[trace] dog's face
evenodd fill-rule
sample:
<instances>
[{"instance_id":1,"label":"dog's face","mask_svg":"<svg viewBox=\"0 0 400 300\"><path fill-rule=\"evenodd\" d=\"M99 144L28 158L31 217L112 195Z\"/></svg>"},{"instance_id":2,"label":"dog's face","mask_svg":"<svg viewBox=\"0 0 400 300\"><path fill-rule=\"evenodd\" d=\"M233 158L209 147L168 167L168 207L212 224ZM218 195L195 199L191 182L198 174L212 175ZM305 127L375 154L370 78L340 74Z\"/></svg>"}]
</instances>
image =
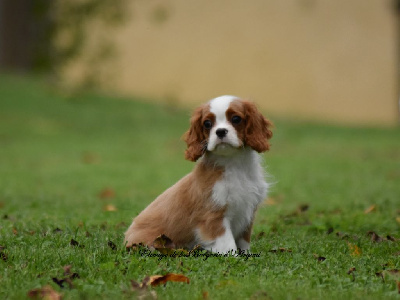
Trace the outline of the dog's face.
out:
<instances>
[{"instance_id":1,"label":"dog's face","mask_svg":"<svg viewBox=\"0 0 400 300\"><path fill-rule=\"evenodd\" d=\"M231 155L247 145L259 153L267 151L269 148L268 140L272 137L272 133L270 129L271 123L262 116L253 103L245 101L233 96L222 96L212 100L208 103L197 108L194 112L191 118L191 127L186 133L184 139L187 144L187 149L184 156L189 160L195 161L208 151L218 155Z\"/></svg>"}]
</instances>

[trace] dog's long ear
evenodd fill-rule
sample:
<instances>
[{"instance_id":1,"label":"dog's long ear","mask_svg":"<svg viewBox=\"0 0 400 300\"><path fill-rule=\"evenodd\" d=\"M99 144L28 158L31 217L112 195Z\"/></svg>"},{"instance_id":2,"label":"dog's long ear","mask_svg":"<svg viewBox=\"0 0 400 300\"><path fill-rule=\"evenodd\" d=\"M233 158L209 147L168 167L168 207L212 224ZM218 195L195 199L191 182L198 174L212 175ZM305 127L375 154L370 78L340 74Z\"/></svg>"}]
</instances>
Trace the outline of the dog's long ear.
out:
<instances>
[{"instance_id":1,"label":"dog's long ear","mask_svg":"<svg viewBox=\"0 0 400 300\"><path fill-rule=\"evenodd\" d=\"M187 145L187 148L185 152L185 159L192 161L197 161L203 154L205 150L207 145L205 140L205 136L203 130L202 122L203 107L198 107L193 113L190 121L191 125L188 131L184 134L183 138Z\"/></svg>"},{"instance_id":2,"label":"dog's long ear","mask_svg":"<svg viewBox=\"0 0 400 300\"><path fill-rule=\"evenodd\" d=\"M273 133L270 129L273 125L269 120L265 119L263 115L259 112L254 103L246 101L244 102L246 119L245 138L245 144L249 146L259 153L269 150L270 145L268 141L272 137Z\"/></svg>"}]
</instances>

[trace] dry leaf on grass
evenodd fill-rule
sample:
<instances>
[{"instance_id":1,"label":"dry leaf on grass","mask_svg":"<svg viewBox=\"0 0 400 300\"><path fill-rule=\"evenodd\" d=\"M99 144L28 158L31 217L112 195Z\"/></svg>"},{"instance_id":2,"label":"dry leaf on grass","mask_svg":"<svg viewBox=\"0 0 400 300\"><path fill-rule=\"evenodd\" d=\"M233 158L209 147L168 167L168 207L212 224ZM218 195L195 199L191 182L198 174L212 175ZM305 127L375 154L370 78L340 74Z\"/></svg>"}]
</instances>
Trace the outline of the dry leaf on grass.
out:
<instances>
[{"instance_id":1,"label":"dry leaf on grass","mask_svg":"<svg viewBox=\"0 0 400 300\"><path fill-rule=\"evenodd\" d=\"M175 282L184 282L188 284L190 283L190 282L189 278L181 274L169 273L165 275L156 275L150 276L149 283L152 286L157 286L162 284L166 284L168 281Z\"/></svg>"},{"instance_id":2,"label":"dry leaf on grass","mask_svg":"<svg viewBox=\"0 0 400 300\"><path fill-rule=\"evenodd\" d=\"M298 216L302 214L308 210L310 206L307 204L301 204L303 205L299 205L295 211L283 217L287 218L294 217Z\"/></svg>"},{"instance_id":3,"label":"dry leaf on grass","mask_svg":"<svg viewBox=\"0 0 400 300\"><path fill-rule=\"evenodd\" d=\"M67 265L63 267L64 271L64 275L70 277L68 278L73 279L80 278L79 274L74 272L71 272L72 265L71 267L71 265Z\"/></svg>"},{"instance_id":4,"label":"dry leaf on grass","mask_svg":"<svg viewBox=\"0 0 400 300\"><path fill-rule=\"evenodd\" d=\"M256 300L260 299L269 300L273 299L267 294L268 293L262 290L260 290L256 292L250 297L250 300Z\"/></svg>"},{"instance_id":5,"label":"dry leaf on grass","mask_svg":"<svg viewBox=\"0 0 400 300\"><path fill-rule=\"evenodd\" d=\"M56 227L53 231L53 233L59 233L63 232L63 230L57 227L57 229Z\"/></svg>"},{"instance_id":6,"label":"dry leaf on grass","mask_svg":"<svg viewBox=\"0 0 400 300\"><path fill-rule=\"evenodd\" d=\"M349 243L348 242L348 246L350 251L350 255L355 256L360 256L362 254L362 250L356 245Z\"/></svg>"},{"instance_id":7,"label":"dry leaf on grass","mask_svg":"<svg viewBox=\"0 0 400 300\"><path fill-rule=\"evenodd\" d=\"M98 197L101 199L110 199L115 197L115 191L111 188L106 188L104 189L99 193Z\"/></svg>"},{"instance_id":8,"label":"dry leaf on grass","mask_svg":"<svg viewBox=\"0 0 400 300\"><path fill-rule=\"evenodd\" d=\"M265 200L264 203L265 204L269 206L276 205L277 203L277 201L273 198L269 198Z\"/></svg>"},{"instance_id":9,"label":"dry leaf on grass","mask_svg":"<svg viewBox=\"0 0 400 300\"><path fill-rule=\"evenodd\" d=\"M371 205L371 206L367 208L364 212L366 214L368 214L374 211L376 211L376 205Z\"/></svg>"},{"instance_id":10,"label":"dry leaf on grass","mask_svg":"<svg viewBox=\"0 0 400 300\"><path fill-rule=\"evenodd\" d=\"M367 235L371 236L371 241L376 242L378 243L383 241L383 237L382 239L378 234L373 231L369 231L368 230Z\"/></svg>"},{"instance_id":11,"label":"dry leaf on grass","mask_svg":"<svg viewBox=\"0 0 400 300\"><path fill-rule=\"evenodd\" d=\"M110 204L108 204L104 206L103 209L105 211L111 212L116 211L117 211L117 209L114 205Z\"/></svg>"},{"instance_id":12,"label":"dry leaf on grass","mask_svg":"<svg viewBox=\"0 0 400 300\"><path fill-rule=\"evenodd\" d=\"M155 291L150 291L147 289L151 286L157 286L161 284L165 284L169 281L174 282L185 282L189 285L189 278L181 274L169 273L165 275L160 275L146 276L140 283L133 280L131 280L131 286L132 290L139 293L138 299L147 299L150 297L153 299L157 299L157 295Z\"/></svg>"},{"instance_id":13,"label":"dry leaf on grass","mask_svg":"<svg viewBox=\"0 0 400 300\"><path fill-rule=\"evenodd\" d=\"M113 251L117 250L117 246L112 241L108 241L107 244Z\"/></svg>"},{"instance_id":14,"label":"dry leaf on grass","mask_svg":"<svg viewBox=\"0 0 400 300\"><path fill-rule=\"evenodd\" d=\"M357 268L353 267L352 268L351 267L347 273L348 275L352 275L352 281L355 281L355 276L354 271L355 273L356 269Z\"/></svg>"},{"instance_id":15,"label":"dry leaf on grass","mask_svg":"<svg viewBox=\"0 0 400 300\"><path fill-rule=\"evenodd\" d=\"M202 298L205 300L209 299L209 295L208 291L202 291Z\"/></svg>"},{"instance_id":16,"label":"dry leaf on grass","mask_svg":"<svg viewBox=\"0 0 400 300\"><path fill-rule=\"evenodd\" d=\"M5 262L9 261L8 260L8 257L6 253L2 252L2 250L0 250L0 259L4 261Z\"/></svg>"},{"instance_id":17,"label":"dry leaf on grass","mask_svg":"<svg viewBox=\"0 0 400 300\"><path fill-rule=\"evenodd\" d=\"M188 251L181 249L176 249L176 245L175 244L170 238L163 234L162 234L154 240L150 247L151 250L156 250L163 254L168 255L172 255L175 251L186 252Z\"/></svg>"},{"instance_id":18,"label":"dry leaf on grass","mask_svg":"<svg viewBox=\"0 0 400 300\"><path fill-rule=\"evenodd\" d=\"M267 234L263 231L262 231L256 235L256 239L260 239L266 235Z\"/></svg>"},{"instance_id":19,"label":"dry leaf on grass","mask_svg":"<svg viewBox=\"0 0 400 300\"><path fill-rule=\"evenodd\" d=\"M314 258L315 258L320 262L324 261L327 259L325 257L317 255L318 254L313 254Z\"/></svg>"},{"instance_id":20,"label":"dry leaf on grass","mask_svg":"<svg viewBox=\"0 0 400 300\"><path fill-rule=\"evenodd\" d=\"M398 240L392 236L388 235L385 237L387 238L381 237L375 232L373 231L369 231L368 230L367 235L371 236L371 241L376 242L388 241L392 241L394 242Z\"/></svg>"},{"instance_id":21,"label":"dry leaf on grass","mask_svg":"<svg viewBox=\"0 0 400 300\"><path fill-rule=\"evenodd\" d=\"M72 281L68 278L59 279L55 277L52 278L52 279L54 283L56 283L60 288L64 288L64 283L67 283L69 287L69 288L73 288L73 286Z\"/></svg>"},{"instance_id":22,"label":"dry leaf on grass","mask_svg":"<svg viewBox=\"0 0 400 300\"><path fill-rule=\"evenodd\" d=\"M82 162L86 164L96 164L100 162L100 156L98 154L91 152L84 152L82 156Z\"/></svg>"},{"instance_id":23,"label":"dry leaf on grass","mask_svg":"<svg viewBox=\"0 0 400 300\"><path fill-rule=\"evenodd\" d=\"M84 248L84 245L81 245L80 243L73 239L70 240L70 245L76 247Z\"/></svg>"},{"instance_id":24,"label":"dry leaf on grass","mask_svg":"<svg viewBox=\"0 0 400 300\"><path fill-rule=\"evenodd\" d=\"M35 289L30 290L27 294L28 298L35 299L57 300L61 300L62 299L62 295L55 291L51 286L47 285L41 288Z\"/></svg>"},{"instance_id":25,"label":"dry leaf on grass","mask_svg":"<svg viewBox=\"0 0 400 300\"><path fill-rule=\"evenodd\" d=\"M390 270L385 270L385 273L387 273L396 278L400 278L400 270L396 269L388 269Z\"/></svg>"},{"instance_id":26,"label":"dry leaf on grass","mask_svg":"<svg viewBox=\"0 0 400 300\"><path fill-rule=\"evenodd\" d=\"M292 251L291 249L283 248L279 248L277 249L272 249L268 252L274 253L281 252L292 252Z\"/></svg>"},{"instance_id":27,"label":"dry leaf on grass","mask_svg":"<svg viewBox=\"0 0 400 300\"><path fill-rule=\"evenodd\" d=\"M153 241L152 246L153 247L157 249L158 248L176 248L175 244L173 242L170 238L163 234L159 236Z\"/></svg>"},{"instance_id":28,"label":"dry leaf on grass","mask_svg":"<svg viewBox=\"0 0 400 300\"><path fill-rule=\"evenodd\" d=\"M66 283L71 290L73 287L72 279L73 280L77 278L80 278L79 274L71 272L72 265L67 265L63 267L64 271L64 276L67 276L64 278L59 279L55 277L52 278L53 282L57 284L60 288L64 288L64 283Z\"/></svg>"}]
</instances>

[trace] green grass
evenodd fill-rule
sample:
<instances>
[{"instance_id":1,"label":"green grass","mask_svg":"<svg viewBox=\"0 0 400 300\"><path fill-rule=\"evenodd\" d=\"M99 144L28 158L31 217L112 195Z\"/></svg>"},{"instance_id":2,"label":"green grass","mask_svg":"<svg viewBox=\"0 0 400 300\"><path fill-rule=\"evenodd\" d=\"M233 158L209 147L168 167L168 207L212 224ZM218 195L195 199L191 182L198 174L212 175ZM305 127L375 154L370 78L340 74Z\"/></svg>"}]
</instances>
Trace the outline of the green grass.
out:
<instances>
[{"instance_id":1,"label":"green grass","mask_svg":"<svg viewBox=\"0 0 400 300\"><path fill-rule=\"evenodd\" d=\"M147 103L140 99L119 99L91 94L69 96L36 80L18 78L2 75L0 79L0 247L0 299L24 299L29 291L49 284L66 299L113 299L136 298L136 293L131 291L130 280L140 281L147 275L181 273L190 278L190 284L171 282L153 289L160 299L201 299L208 293L209 299L399 299L396 281L400 279L386 273L385 280L374 274L383 270L400 269L400 223L396 220L400 215L400 129L350 128L276 120L272 118L276 125L271 151L264 156L270 180L275 183L270 193L271 200L259 208L253 232L252 251L262 256L245 260L241 258L165 258L161 260L126 252L123 246L123 233L133 218L160 193L192 169L193 164L183 159L184 143L179 139L188 126L189 112L175 107ZM73 280L74 288L61 288L52 281L53 276L61 280L66 264L81 277ZM398 241L373 242L367 232L371 230L383 237L390 235ZM116 194L108 198L98 196L106 187ZM306 212L294 213L300 205L310 205ZM106 211L102 208L108 204L114 205L117 211ZM84 247L70 246L71 239L78 241ZM108 240L118 245L115 251L108 246ZM372 205L377 206L370 214L363 212ZM292 251L270 252L278 247ZM348 274L349 269L355 267L355 272ZM326 257L320 262L315 256ZM333 228L333 233L327 234L328 228ZM354 253L355 245L361 254Z\"/></svg>"}]
</instances>

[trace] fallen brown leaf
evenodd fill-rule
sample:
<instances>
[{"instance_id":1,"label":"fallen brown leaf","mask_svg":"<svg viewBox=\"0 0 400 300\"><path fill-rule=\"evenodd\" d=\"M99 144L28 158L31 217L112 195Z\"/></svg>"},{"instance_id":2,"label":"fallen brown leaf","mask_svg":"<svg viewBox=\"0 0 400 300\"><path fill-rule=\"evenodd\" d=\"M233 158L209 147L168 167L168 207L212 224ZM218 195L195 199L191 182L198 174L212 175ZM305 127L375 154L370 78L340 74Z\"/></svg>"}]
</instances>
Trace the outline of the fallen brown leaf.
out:
<instances>
[{"instance_id":1,"label":"fallen brown leaf","mask_svg":"<svg viewBox=\"0 0 400 300\"><path fill-rule=\"evenodd\" d=\"M71 265L67 265L63 267L64 271L64 275L70 277L68 278L73 279L80 278L80 275L79 274L75 272L71 272L72 265L71 267Z\"/></svg>"},{"instance_id":2,"label":"fallen brown leaf","mask_svg":"<svg viewBox=\"0 0 400 300\"><path fill-rule=\"evenodd\" d=\"M281 252L292 252L292 250L290 249L283 248L279 248L277 249L272 249L268 252L274 253Z\"/></svg>"},{"instance_id":3,"label":"fallen brown leaf","mask_svg":"<svg viewBox=\"0 0 400 300\"><path fill-rule=\"evenodd\" d=\"M110 204L108 204L104 206L103 209L105 211L111 212L116 211L117 211L117 209L114 205Z\"/></svg>"},{"instance_id":4,"label":"fallen brown leaf","mask_svg":"<svg viewBox=\"0 0 400 300\"><path fill-rule=\"evenodd\" d=\"M301 204L303 205L299 205L295 211L285 216L287 218L298 216L302 214L308 210L309 209L309 205L307 204Z\"/></svg>"},{"instance_id":5,"label":"fallen brown leaf","mask_svg":"<svg viewBox=\"0 0 400 300\"><path fill-rule=\"evenodd\" d=\"M304 212L308 210L309 209L309 205L307 204L303 204L299 206L298 209L299 212Z\"/></svg>"},{"instance_id":6,"label":"fallen brown leaf","mask_svg":"<svg viewBox=\"0 0 400 300\"><path fill-rule=\"evenodd\" d=\"M349 237L350 236L346 233L340 232L336 232L336 236L342 239L345 239Z\"/></svg>"},{"instance_id":7,"label":"fallen brown leaf","mask_svg":"<svg viewBox=\"0 0 400 300\"><path fill-rule=\"evenodd\" d=\"M16 228L14 227L13 226L12 231L14 235L18 235L18 232Z\"/></svg>"},{"instance_id":8,"label":"fallen brown leaf","mask_svg":"<svg viewBox=\"0 0 400 300\"><path fill-rule=\"evenodd\" d=\"M208 291L203 291L202 294L202 298L205 300L209 299L209 295Z\"/></svg>"},{"instance_id":9,"label":"fallen brown leaf","mask_svg":"<svg viewBox=\"0 0 400 300\"><path fill-rule=\"evenodd\" d=\"M64 273L65 278L58 279L60 278L54 277L52 278L53 282L57 284L60 288L64 288L64 283L66 283L71 290L73 287L73 285L72 280L73 280L80 277L78 273L72 273L71 270L72 266L71 265L67 265L63 267Z\"/></svg>"},{"instance_id":10,"label":"fallen brown leaf","mask_svg":"<svg viewBox=\"0 0 400 300\"><path fill-rule=\"evenodd\" d=\"M98 154L91 152L84 152L82 156L82 162L88 164L96 164L100 162L100 156Z\"/></svg>"},{"instance_id":11,"label":"fallen brown leaf","mask_svg":"<svg viewBox=\"0 0 400 300\"><path fill-rule=\"evenodd\" d=\"M400 270L396 269L389 269L391 270L386 270L384 271L391 275L395 277L396 277L400 278Z\"/></svg>"},{"instance_id":12,"label":"fallen brown leaf","mask_svg":"<svg viewBox=\"0 0 400 300\"><path fill-rule=\"evenodd\" d=\"M161 284L165 284L169 281L176 282L184 282L188 284L190 283L190 282L189 278L181 274L169 273L168 274L161 276L163 275L154 275L149 277L149 284L152 286L157 286Z\"/></svg>"},{"instance_id":13,"label":"fallen brown leaf","mask_svg":"<svg viewBox=\"0 0 400 300\"><path fill-rule=\"evenodd\" d=\"M355 269L357 268L353 267L349 269L347 273L348 274L350 275L351 274L355 271L357 270Z\"/></svg>"},{"instance_id":14,"label":"fallen brown leaf","mask_svg":"<svg viewBox=\"0 0 400 300\"><path fill-rule=\"evenodd\" d=\"M80 244L80 243L73 239L71 239L70 244L72 246L83 248L84 248L84 246Z\"/></svg>"},{"instance_id":15,"label":"fallen brown leaf","mask_svg":"<svg viewBox=\"0 0 400 300\"><path fill-rule=\"evenodd\" d=\"M378 277L382 278L383 282L384 280L384 276L382 271L378 271L380 272L376 272L375 275Z\"/></svg>"},{"instance_id":16,"label":"fallen brown leaf","mask_svg":"<svg viewBox=\"0 0 400 300\"><path fill-rule=\"evenodd\" d=\"M133 280L131 280L131 290L138 293L137 298L138 299L140 300L145 299L157 299L157 295L155 291L149 291L148 288L148 284L149 276L145 277L141 283L139 283Z\"/></svg>"},{"instance_id":17,"label":"fallen brown leaf","mask_svg":"<svg viewBox=\"0 0 400 300\"><path fill-rule=\"evenodd\" d=\"M54 283L56 283L60 288L64 288L64 283L67 283L69 287L69 288L73 288L72 281L68 278L59 279L55 277L52 278L52 279Z\"/></svg>"},{"instance_id":18,"label":"fallen brown leaf","mask_svg":"<svg viewBox=\"0 0 400 300\"><path fill-rule=\"evenodd\" d=\"M32 299L36 299L55 300L60 300L62 299L62 295L55 291L51 286L47 285L41 288L35 289L30 290L27 294L27 297Z\"/></svg>"},{"instance_id":19,"label":"fallen brown leaf","mask_svg":"<svg viewBox=\"0 0 400 300\"><path fill-rule=\"evenodd\" d=\"M4 261L5 262L9 261L8 260L8 257L6 253L2 252L2 250L0 250L0 259Z\"/></svg>"},{"instance_id":20,"label":"fallen brown leaf","mask_svg":"<svg viewBox=\"0 0 400 300\"><path fill-rule=\"evenodd\" d=\"M367 208L364 212L366 214L368 214L376 210L376 205L371 205L371 206Z\"/></svg>"},{"instance_id":21,"label":"fallen brown leaf","mask_svg":"<svg viewBox=\"0 0 400 300\"><path fill-rule=\"evenodd\" d=\"M155 248L156 249L162 248L166 248L175 249L176 247L174 243L170 238L163 234L162 234L154 240L151 246Z\"/></svg>"},{"instance_id":22,"label":"fallen brown leaf","mask_svg":"<svg viewBox=\"0 0 400 300\"><path fill-rule=\"evenodd\" d=\"M371 236L371 241L376 242L378 243L383 241L383 240L378 234L373 231L369 231L368 230L367 235Z\"/></svg>"},{"instance_id":23,"label":"fallen brown leaf","mask_svg":"<svg viewBox=\"0 0 400 300\"><path fill-rule=\"evenodd\" d=\"M63 267L64 271L64 275L68 275L72 273L71 272L72 265L66 265Z\"/></svg>"},{"instance_id":24,"label":"fallen brown leaf","mask_svg":"<svg viewBox=\"0 0 400 300\"><path fill-rule=\"evenodd\" d=\"M127 224L125 222L121 222L115 225L115 229L118 229L127 227Z\"/></svg>"},{"instance_id":25,"label":"fallen brown leaf","mask_svg":"<svg viewBox=\"0 0 400 300\"><path fill-rule=\"evenodd\" d=\"M349 243L348 244L348 245L350 252L351 250L350 255L355 256L360 256L362 254L362 250L356 245Z\"/></svg>"},{"instance_id":26,"label":"fallen brown leaf","mask_svg":"<svg viewBox=\"0 0 400 300\"><path fill-rule=\"evenodd\" d=\"M315 258L320 262L324 261L327 259L325 257L317 255L317 254L312 255L315 257L313 258Z\"/></svg>"},{"instance_id":27,"label":"fallen brown leaf","mask_svg":"<svg viewBox=\"0 0 400 300\"><path fill-rule=\"evenodd\" d=\"M115 251L116 249L117 251L117 246L112 241L108 241L107 244L111 249Z\"/></svg>"},{"instance_id":28,"label":"fallen brown leaf","mask_svg":"<svg viewBox=\"0 0 400 300\"><path fill-rule=\"evenodd\" d=\"M267 294L268 293L262 290L255 292L250 298L250 300L256 300L260 299L269 300L273 299Z\"/></svg>"},{"instance_id":29,"label":"fallen brown leaf","mask_svg":"<svg viewBox=\"0 0 400 300\"><path fill-rule=\"evenodd\" d=\"M265 236L267 234L263 231L262 231L256 235L256 239L259 239Z\"/></svg>"},{"instance_id":30,"label":"fallen brown leaf","mask_svg":"<svg viewBox=\"0 0 400 300\"><path fill-rule=\"evenodd\" d=\"M104 189L100 192L98 196L100 197L98 198L105 199L110 199L115 197L115 191L113 189L109 188L106 188Z\"/></svg>"},{"instance_id":31,"label":"fallen brown leaf","mask_svg":"<svg viewBox=\"0 0 400 300\"><path fill-rule=\"evenodd\" d=\"M353 267L352 268L351 267L347 273L348 275L352 275L352 281L355 281L355 276L354 271L355 273L356 269L357 268Z\"/></svg>"},{"instance_id":32,"label":"fallen brown leaf","mask_svg":"<svg viewBox=\"0 0 400 300\"><path fill-rule=\"evenodd\" d=\"M265 204L269 206L276 205L277 203L277 201L273 198L269 198L265 200L264 203Z\"/></svg>"},{"instance_id":33,"label":"fallen brown leaf","mask_svg":"<svg viewBox=\"0 0 400 300\"><path fill-rule=\"evenodd\" d=\"M53 231L53 233L59 233L63 232L63 230L57 227L57 229L56 227Z\"/></svg>"}]
</instances>

